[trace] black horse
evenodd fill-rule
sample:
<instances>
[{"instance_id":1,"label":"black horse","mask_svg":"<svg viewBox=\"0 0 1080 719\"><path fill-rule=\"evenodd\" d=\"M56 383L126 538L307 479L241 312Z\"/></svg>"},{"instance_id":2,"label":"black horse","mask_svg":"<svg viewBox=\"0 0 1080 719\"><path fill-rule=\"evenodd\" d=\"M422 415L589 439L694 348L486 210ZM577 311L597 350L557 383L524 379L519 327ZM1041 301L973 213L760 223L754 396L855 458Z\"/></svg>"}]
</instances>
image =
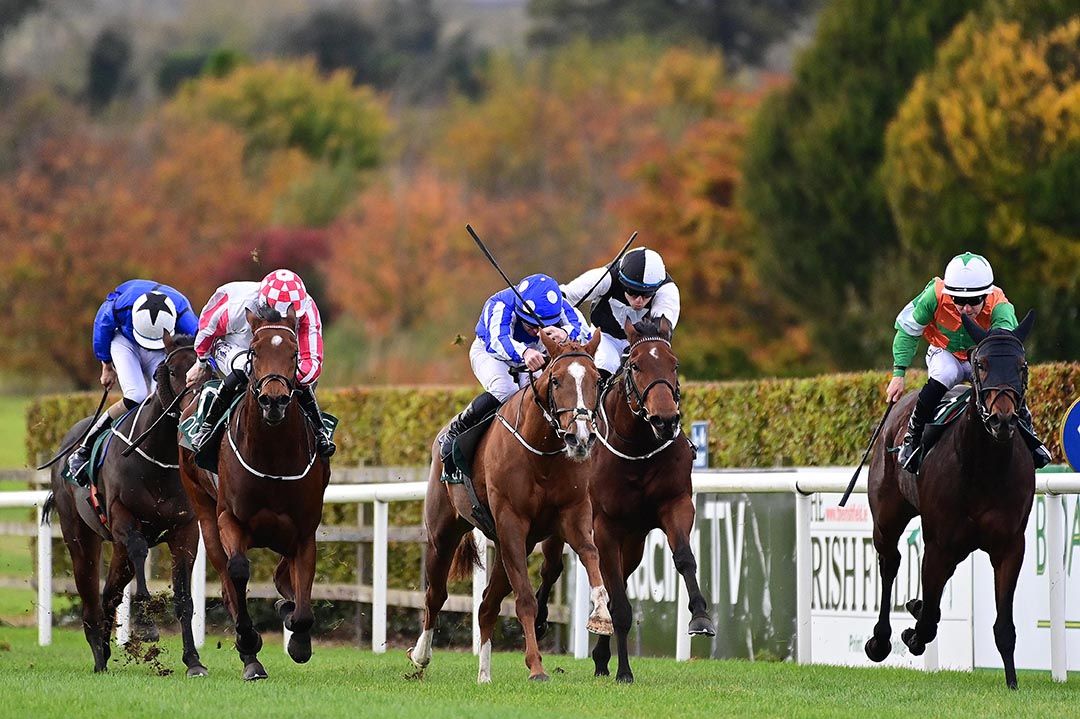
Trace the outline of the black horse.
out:
<instances>
[{"instance_id":1,"label":"black horse","mask_svg":"<svg viewBox=\"0 0 1080 719\"><path fill-rule=\"evenodd\" d=\"M1033 458L1017 428L1018 416L1026 395L1028 370L1023 343L1035 319L1030 312L1015 330L995 329L987 332L964 316L964 327L977 344L970 354L973 390L966 412L947 429L922 464L918 477L900 469L895 455L884 448L900 443L918 393L912 392L901 400L885 431L886 442L879 443L871 460L868 490L881 576L880 616L864 651L872 661L883 661L891 651L889 615L892 587L902 558L896 544L910 519L921 513L925 546L922 568L923 599L908 601L907 608L917 621L914 628L904 630L901 637L913 655L920 655L937 634L943 588L958 564L976 549L987 551L994 569L997 618L993 628L996 644L1004 664L1007 686L1018 687L1014 661L1015 635L1013 598L1025 550L1025 530L1032 505L1035 485Z\"/></svg>"},{"instance_id":2,"label":"black horse","mask_svg":"<svg viewBox=\"0 0 1080 719\"><path fill-rule=\"evenodd\" d=\"M196 360L190 335L165 336L166 357L155 372L156 390L136 409L114 424L112 437L98 473L101 498L100 510L92 506L90 490L65 481L60 474L67 461L52 465L51 492L44 509L45 522L54 507L58 513L64 539L72 559L75 581L83 606L84 633L93 653L95 672L106 671L116 610L126 586L135 576L137 589L132 603L135 637L155 641L158 633L147 613L148 593L144 566L150 547L167 541L172 556L175 611L182 627L185 666L189 677L207 675L193 641L192 626L191 572L198 544L198 522L179 481L177 444L178 412L161 417L185 388L185 374ZM113 553L103 593L98 585L102 541L113 542ZM91 418L84 418L65 435L62 446L70 446L83 433ZM151 427L160 417L161 421L129 457L122 454L134 439ZM107 525L98 515L104 513Z\"/></svg>"}]
</instances>

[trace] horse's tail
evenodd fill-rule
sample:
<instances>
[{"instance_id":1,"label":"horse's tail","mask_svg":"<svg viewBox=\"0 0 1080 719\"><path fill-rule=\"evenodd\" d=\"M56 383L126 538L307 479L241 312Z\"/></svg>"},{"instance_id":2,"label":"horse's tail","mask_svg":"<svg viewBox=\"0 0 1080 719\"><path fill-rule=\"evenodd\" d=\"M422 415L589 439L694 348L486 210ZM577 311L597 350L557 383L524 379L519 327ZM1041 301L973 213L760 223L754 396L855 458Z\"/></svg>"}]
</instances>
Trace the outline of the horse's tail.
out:
<instances>
[{"instance_id":1,"label":"horse's tail","mask_svg":"<svg viewBox=\"0 0 1080 719\"><path fill-rule=\"evenodd\" d=\"M56 509L56 501L55 492L50 492L47 497L42 507L42 517L41 521L42 525L50 525L51 513Z\"/></svg>"},{"instance_id":2,"label":"horse's tail","mask_svg":"<svg viewBox=\"0 0 1080 719\"><path fill-rule=\"evenodd\" d=\"M482 568L479 554L474 541L472 532L468 532L462 538L455 552L451 565L449 574L450 580L460 580L471 576L473 568Z\"/></svg>"}]
</instances>

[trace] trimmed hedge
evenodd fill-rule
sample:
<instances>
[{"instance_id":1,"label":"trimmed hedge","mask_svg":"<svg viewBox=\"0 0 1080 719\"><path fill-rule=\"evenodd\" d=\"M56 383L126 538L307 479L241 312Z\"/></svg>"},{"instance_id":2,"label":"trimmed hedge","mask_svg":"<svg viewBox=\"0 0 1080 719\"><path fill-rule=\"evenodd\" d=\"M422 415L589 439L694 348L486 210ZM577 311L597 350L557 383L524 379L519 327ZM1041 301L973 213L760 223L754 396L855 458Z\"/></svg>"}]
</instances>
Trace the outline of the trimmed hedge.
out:
<instances>
[{"instance_id":1,"label":"trimmed hedge","mask_svg":"<svg viewBox=\"0 0 1080 719\"><path fill-rule=\"evenodd\" d=\"M711 467L753 467L850 465L857 462L884 408L883 392L890 376L883 371L801 378L711 383L686 383L683 392L684 421L709 420L709 456ZM428 464L430 446L439 428L474 396L475 388L387 387L320 391L323 407L339 417L337 466L395 466ZM1080 391L1080 363L1057 363L1032 366L1028 397L1038 431L1058 461L1062 461L1058 424ZM31 466L55 452L65 432L75 421L92 413L100 395L86 393L42 397L31 404L27 416L27 457ZM320 543L318 581L355 582L355 545L340 543ZM388 552L390 581L394 587L419 589L420 546L407 544ZM401 525L421 524L421 502L393 503L390 522ZM355 524L355 511L350 505L325 505L324 520L327 524ZM274 563L268 556L253 558L253 576L262 582L272 577ZM925 374L910 372L909 388L921 387Z\"/></svg>"},{"instance_id":2,"label":"trimmed hedge","mask_svg":"<svg viewBox=\"0 0 1080 719\"><path fill-rule=\"evenodd\" d=\"M798 379L773 379L710 383L685 383L683 390L684 421L710 421L710 465L716 467L755 467L844 465L856 462L884 408L883 391L889 377L885 372L867 372ZM337 466L394 466L427 464L431 443L439 428L475 395L474 387L387 387L325 390L319 393L324 408L339 417ZM1038 431L1057 459L1061 458L1059 422L1080 391L1080 363L1039 364L1032 367L1028 397ZM29 465L52 455L70 425L94 411L99 394L82 393L41 397L28 408L26 446ZM908 388L920 387L925 374L909 371Z\"/></svg>"}]
</instances>

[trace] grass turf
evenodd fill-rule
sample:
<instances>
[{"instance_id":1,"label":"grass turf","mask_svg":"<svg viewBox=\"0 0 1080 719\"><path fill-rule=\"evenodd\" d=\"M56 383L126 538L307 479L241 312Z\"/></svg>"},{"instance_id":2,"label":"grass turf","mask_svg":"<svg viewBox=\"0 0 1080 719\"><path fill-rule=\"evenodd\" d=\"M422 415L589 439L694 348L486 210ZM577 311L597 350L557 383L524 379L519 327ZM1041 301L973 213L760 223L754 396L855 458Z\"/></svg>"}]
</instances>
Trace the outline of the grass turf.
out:
<instances>
[{"instance_id":1,"label":"grass turf","mask_svg":"<svg viewBox=\"0 0 1080 719\"><path fill-rule=\"evenodd\" d=\"M404 679L411 666L400 648L379 656L352 647L316 645L310 664L294 665L283 653L279 638L269 634L261 658L271 678L247 685L240 678L240 663L228 639L209 639L201 654L211 676L199 680L184 677L177 637L165 637L163 663L175 671L171 676L158 676L149 665L124 662L122 650L115 650L108 675L92 675L90 653L80 631L55 630L53 646L37 647L35 630L6 628L0 630L0 686L5 687L1 715L69 718L74 710L79 716L202 717L368 717L391 716L399 719L442 717L646 717L789 716L812 717L837 716L907 717L946 716L1069 716L1080 701L1080 683L1052 684L1047 672L1022 672L1019 693L1006 690L1001 671L924 673L886 668L857 669L739 661L700 660L679 664L669 659L633 659L637 682L631 686L616 685L611 678L593 678L592 661L551 655L544 661L552 681L542 684L527 682L521 653L495 653L492 685L476 685L476 659L469 654L438 649L423 681Z\"/></svg>"}]
</instances>

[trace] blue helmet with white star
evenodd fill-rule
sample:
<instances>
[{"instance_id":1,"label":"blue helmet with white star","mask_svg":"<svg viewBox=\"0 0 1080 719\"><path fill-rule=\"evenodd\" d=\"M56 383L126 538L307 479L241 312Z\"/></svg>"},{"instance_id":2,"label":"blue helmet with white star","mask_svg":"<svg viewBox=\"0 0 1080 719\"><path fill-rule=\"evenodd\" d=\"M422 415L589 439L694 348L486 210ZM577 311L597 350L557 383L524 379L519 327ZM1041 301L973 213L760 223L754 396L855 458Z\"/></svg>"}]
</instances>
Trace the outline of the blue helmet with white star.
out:
<instances>
[{"instance_id":1,"label":"blue helmet with white star","mask_svg":"<svg viewBox=\"0 0 1080 719\"><path fill-rule=\"evenodd\" d=\"M524 321L532 325L548 326L558 319L562 313L562 296L559 284L550 276L537 273L524 278L518 283L517 288L518 293L525 302L524 307L519 298L515 303L515 313Z\"/></svg>"},{"instance_id":2,"label":"blue helmet with white star","mask_svg":"<svg viewBox=\"0 0 1080 719\"><path fill-rule=\"evenodd\" d=\"M144 294L137 298L132 307L131 313L132 331L134 338L139 345L147 349L155 350L164 348L164 333L174 333L178 314L173 300L163 293L152 291Z\"/></svg>"}]
</instances>

